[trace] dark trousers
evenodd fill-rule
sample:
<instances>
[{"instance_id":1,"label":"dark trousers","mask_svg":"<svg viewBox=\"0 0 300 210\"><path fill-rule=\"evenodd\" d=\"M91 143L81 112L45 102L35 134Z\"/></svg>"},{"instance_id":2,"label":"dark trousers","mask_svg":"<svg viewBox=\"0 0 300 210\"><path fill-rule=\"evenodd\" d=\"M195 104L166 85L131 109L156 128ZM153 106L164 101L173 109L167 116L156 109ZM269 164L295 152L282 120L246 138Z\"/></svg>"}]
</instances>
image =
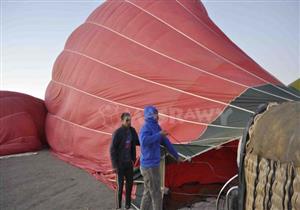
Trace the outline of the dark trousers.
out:
<instances>
[{"instance_id":1,"label":"dark trousers","mask_svg":"<svg viewBox=\"0 0 300 210\"><path fill-rule=\"evenodd\" d=\"M121 165L123 166L118 167L117 172L117 204L117 208L121 208L122 206L122 195L123 191L124 179L125 177L126 183L126 206L124 207L129 208L131 205L131 196L133 181L133 164L131 163L125 163Z\"/></svg>"}]
</instances>

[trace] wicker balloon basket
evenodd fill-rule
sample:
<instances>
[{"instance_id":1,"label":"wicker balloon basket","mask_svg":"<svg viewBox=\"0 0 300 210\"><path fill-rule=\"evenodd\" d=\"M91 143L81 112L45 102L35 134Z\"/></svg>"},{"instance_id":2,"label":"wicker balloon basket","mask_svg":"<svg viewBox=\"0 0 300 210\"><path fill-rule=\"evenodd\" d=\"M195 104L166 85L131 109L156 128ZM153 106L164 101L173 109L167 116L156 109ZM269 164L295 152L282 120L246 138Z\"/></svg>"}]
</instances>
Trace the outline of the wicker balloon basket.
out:
<instances>
[{"instance_id":1,"label":"wicker balloon basket","mask_svg":"<svg viewBox=\"0 0 300 210\"><path fill-rule=\"evenodd\" d=\"M246 146L246 154L244 160L244 169L246 189L245 200L245 209L248 210L300 210L300 102L289 102L282 104L270 104L264 112L257 115L248 131L248 140Z\"/></svg>"}]
</instances>

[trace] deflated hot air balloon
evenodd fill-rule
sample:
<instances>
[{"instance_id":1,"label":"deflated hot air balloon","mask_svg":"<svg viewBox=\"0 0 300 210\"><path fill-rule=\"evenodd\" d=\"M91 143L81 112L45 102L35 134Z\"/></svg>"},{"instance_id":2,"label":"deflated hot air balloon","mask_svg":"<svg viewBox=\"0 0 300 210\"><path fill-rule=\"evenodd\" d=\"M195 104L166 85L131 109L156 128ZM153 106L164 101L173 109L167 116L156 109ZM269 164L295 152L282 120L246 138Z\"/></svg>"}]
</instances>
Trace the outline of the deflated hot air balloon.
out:
<instances>
[{"instance_id":1,"label":"deflated hot air balloon","mask_svg":"<svg viewBox=\"0 0 300 210\"><path fill-rule=\"evenodd\" d=\"M0 155L6 155L25 152L35 151L41 149L42 145L46 145L46 141L45 136L44 129L46 114L46 108L43 101L39 99L25 94L13 92L5 91L0 91L0 136Z\"/></svg>"},{"instance_id":2,"label":"deflated hot air balloon","mask_svg":"<svg viewBox=\"0 0 300 210\"><path fill-rule=\"evenodd\" d=\"M193 182L204 184L224 182L236 173L236 153L237 141L241 136L248 120L259 104L273 101L278 103L300 99L299 94L290 90L256 63L232 42L210 19L202 3L198 1L183 0L171 1L132 1L106 1L91 14L86 21L73 32L68 39L64 49L54 64L52 78L46 93L45 102L49 111L46 122L46 129L48 141L53 151L58 157L86 170L111 187L115 187L115 177L112 171L109 153L112 132L119 126L121 113L127 111L133 115L132 124L138 131L143 123L143 108L148 105L155 105L160 112L161 126L171 134L170 138L182 157L192 157L192 161L180 164L166 164L165 185L170 188ZM140 194L142 185L136 184L135 195ZM137 195L135 203L141 198Z\"/></svg>"}]
</instances>

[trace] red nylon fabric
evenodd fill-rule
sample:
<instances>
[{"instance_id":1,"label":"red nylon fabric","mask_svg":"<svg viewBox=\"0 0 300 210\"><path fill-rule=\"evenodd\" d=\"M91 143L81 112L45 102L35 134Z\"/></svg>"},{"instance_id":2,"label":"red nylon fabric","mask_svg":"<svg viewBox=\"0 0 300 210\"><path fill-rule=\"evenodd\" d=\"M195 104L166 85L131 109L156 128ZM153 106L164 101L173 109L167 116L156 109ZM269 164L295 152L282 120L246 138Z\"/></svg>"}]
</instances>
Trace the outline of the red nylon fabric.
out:
<instances>
[{"instance_id":1,"label":"red nylon fabric","mask_svg":"<svg viewBox=\"0 0 300 210\"><path fill-rule=\"evenodd\" d=\"M0 91L0 155L8 155L18 153L34 151L41 149L42 145L46 144L44 128L46 115L46 109L43 101L28 95L20 93L5 91Z\"/></svg>"},{"instance_id":2,"label":"red nylon fabric","mask_svg":"<svg viewBox=\"0 0 300 210\"><path fill-rule=\"evenodd\" d=\"M199 184L222 183L226 182L226 181L237 173L237 166L236 162L237 152L237 148L238 140L225 144L219 148L211 150L193 158L191 162L186 162L178 164L176 163L167 165L166 169L165 180L166 180L165 185L170 188L179 187L185 184L198 182Z\"/></svg>"},{"instance_id":3,"label":"red nylon fabric","mask_svg":"<svg viewBox=\"0 0 300 210\"><path fill-rule=\"evenodd\" d=\"M138 132L143 123L143 108L147 105L155 105L161 113L161 126L169 131L182 143L189 142L199 138L209 124L215 120L231 102L250 87L267 84L281 84L278 80L264 70L234 44L224 34L210 19L202 3L198 1L181 0L179 1L107 1L100 6L88 17L86 22L80 26L71 34L66 43L64 51L59 55L54 65L52 80L47 89L45 100L49 112L46 123L46 129L48 141L52 148L53 152L61 158L77 166L84 168L111 187L115 186L109 155L109 147L111 140L111 134L120 124L120 113L127 111L131 112L133 116L132 124ZM203 166L182 166L189 170L202 170L202 175L197 176L185 174L184 179L178 179L170 174L174 167L182 167L177 165L168 167L166 182L170 185L178 186L186 180L207 183L222 181ZM217 158L211 160L213 164L225 163L230 162L225 174L225 178L236 172L235 162L232 162L235 153L222 149L218 151L212 151L196 158L210 160L209 154L214 154ZM199 116L195 115L195 110L203 115Z\"/></svg>"}]
</instances>

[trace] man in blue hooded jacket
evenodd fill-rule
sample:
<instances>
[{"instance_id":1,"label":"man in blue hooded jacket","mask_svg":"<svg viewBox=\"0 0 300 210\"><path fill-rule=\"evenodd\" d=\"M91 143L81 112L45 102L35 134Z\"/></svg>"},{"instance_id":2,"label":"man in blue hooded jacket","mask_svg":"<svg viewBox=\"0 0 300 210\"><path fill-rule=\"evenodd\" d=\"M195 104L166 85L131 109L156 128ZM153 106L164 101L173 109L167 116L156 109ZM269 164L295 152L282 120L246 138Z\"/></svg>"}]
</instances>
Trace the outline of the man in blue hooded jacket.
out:
<instances>
[{"instance_id":1,"label":"man in blue hooded jacket","mask_svg":"<svg viewBox=\"0 0 300 210\"><path fill-rule=\"evenodd\" d=\"M140 131L140 145L141 149L140 166L141 172L143 176L144 182L144 189L143 196L141 204L141 210L147 210L151 208L151 204L153 210L162 210L162 196L160 174L159 168L161 155L160 152L160 145L164 145L167 149L176 160L180 160L178 154L172 145L167 137L168 133L166 131L162 130L158 123L158 110L153 106L147 106L144 110L144 114L145 122L143 126Z\"/></svg>"}]
</instances>

